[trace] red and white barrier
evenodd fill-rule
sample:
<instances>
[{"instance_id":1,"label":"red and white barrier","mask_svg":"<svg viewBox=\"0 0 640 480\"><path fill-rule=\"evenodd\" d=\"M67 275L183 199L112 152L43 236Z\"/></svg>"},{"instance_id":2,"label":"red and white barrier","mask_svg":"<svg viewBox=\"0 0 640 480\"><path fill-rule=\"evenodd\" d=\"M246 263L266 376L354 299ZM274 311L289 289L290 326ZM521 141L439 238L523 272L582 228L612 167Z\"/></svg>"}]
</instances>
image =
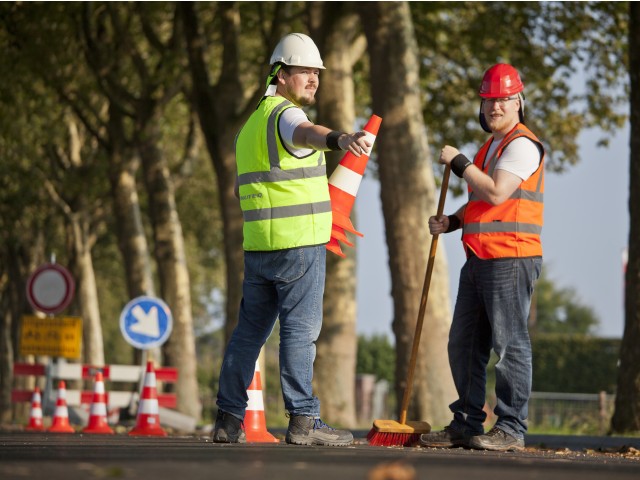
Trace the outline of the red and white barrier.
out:
<instances>
[{"instance_id":1,"label":"red and white barrier","mask_svg":"<svg viewBox=\"0 0 640 480\"><path fill-rule=\"evenodd\" d=\"M107 365L99 367L89 365L65 363L58 363L49 366L51 378L62 380L80 380L93 379L98 372L102 373L103 379L115 382L139 382L145 370L140 366L118 365ZM117 408L124 408L130 405L132 396L132 391L110 391L105 394L107 404L110 409ZM45 376L47 372L47 366L40 364L15 363L13 371L14 376ZM72 406L89 405L93 402L94 391L66 390L66 396L67 404ZM178 370L173 367L161 367L155 370L156 380L174 384L178 377ZM175 409L177 405L177 398L175 393L162 393L158 395L158 404L162 407ZM12 402L30 402L35 391L14 389L12 393Z\"/></svg>"}]
</instances>

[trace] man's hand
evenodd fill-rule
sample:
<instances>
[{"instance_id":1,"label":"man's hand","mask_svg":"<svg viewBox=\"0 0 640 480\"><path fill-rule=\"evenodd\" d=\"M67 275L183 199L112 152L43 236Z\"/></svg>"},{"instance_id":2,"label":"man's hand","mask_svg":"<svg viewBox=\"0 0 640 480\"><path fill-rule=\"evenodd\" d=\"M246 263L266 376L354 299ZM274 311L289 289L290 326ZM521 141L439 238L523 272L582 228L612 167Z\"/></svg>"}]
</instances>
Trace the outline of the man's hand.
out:
<instances>
[{"instance_id":1,"label":"man's hand","mask_svg":"<svg viewBox=\"0 0 640 480\"><path fill-rule=\"evenodd\" d=\"M446 233L449 226L449 219L447 215L442 215L440 216L431 216L428 221L429 228L431 235Z\"/></svg>"},{"instance_id":2,"label":"man's hand","mask_svg":"<svg viewBox=\"0 0 640 480\"><path fill-rule=\"evenodd\" d=\"M338 139L338 144L342 150L349 151L356 156L359 157L363 154L369 154L372 144L366 138L366 131L361 131L350 134L342 134Z\"/></svg>"},{"instance_id":3,"label":"man's hand","mask_svg":"<svg viewBox=\"0 0 640 480\"><path fill-rule=\"evenodd\" d=\"M446 165L449 165L454 158L459 154L460 154L459 150L454 147L446 145L442 149L439 159L439 163Z\"/></svg>"}]
</instances>

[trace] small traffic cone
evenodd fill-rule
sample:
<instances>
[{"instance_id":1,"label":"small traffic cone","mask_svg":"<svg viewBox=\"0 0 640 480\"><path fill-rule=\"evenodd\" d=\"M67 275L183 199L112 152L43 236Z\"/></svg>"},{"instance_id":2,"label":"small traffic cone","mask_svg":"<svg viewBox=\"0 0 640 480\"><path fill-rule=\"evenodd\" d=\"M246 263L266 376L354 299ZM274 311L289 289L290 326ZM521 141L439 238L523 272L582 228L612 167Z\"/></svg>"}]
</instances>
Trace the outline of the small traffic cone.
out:
<instances>
[{"instance_id":1,"label":"small traffic cone","mask_svg":"<svg viewBox=\"0 0 640 480\"><path fill-rule=\"evenodd\" d=\"M56 406L52 426L46 431L54 433L74 433L75 431L69 422L68 408L66 401L66 386L65 382L61 380L58 385L58 390L56 402Z\"/></svg>"},{"instance_id":2,"label":"small traffic cone","mask_svg":"<svg viewBox=\"0 0 640 480\"><path fill-rule=\"evenodd\" d=\"M94 391L90 411L88 426L82 430L83 433L104 434L114 434L115 432L109 426L107 420L107 413L105 389L103 380L103 376L101 372L97 372L95 378Z\"/></svg>"},{"instance_id":3,"label":"small traffic cone","mask_svg":"<svg viewBox=\"0 0 640 480\"><path fill-rule=\"evenodd\" d=\"M156 388L156 378L152 363L150 360L147 365L142 396L138 408L137 419L135 427L129 433L129 435L138 436L167 436L167 434L160 425L159 412L159 407Z\"/></svg>"},{"instance_id":4,"label":"small traffic cone","mask_svg":"<svg viewBox=\"0 0 640 480\"><path fill-rule=\"evenodd\" d=\"M252 381L247 391L248 397L248 403L244 419L246 439L247 443L279 443L279 440L267 431L262 390L259 362L256 360L254 376Z\"/></svg>"},{"instance_id":5,"label":"small traffic cone","mask_svg":"<svg viewBox=\"0 0 640 480\"><path fill-rule=\"evenodd\" d=\"M39 387L35 387L34 392L32 398L31 406L29 423L25 429L25 430L30 431L44 431L43 420L43 416L41 402L41 395Z\"/></svg>"},{"instance_id":6,"label":"small traffic cone","mask_svg":"<svg viewBox=\"0 0 640 480\"><path fill-rule=\"evenodd\" d=\"M365 172L371 150L377 136L382 118L373 114L363 129L367 133L366 138L371 144L369 153L357 157L350 152L346 152L339 164L329 179L329 188L332 210L332 231L330 240L326 248L340 256L345 256L340 247L339 240L350 246L354 246L346 237L345 230L362 237L362 233L357 231L350 220L350 214L363 176Z\"/></svg>"}]
</instances>

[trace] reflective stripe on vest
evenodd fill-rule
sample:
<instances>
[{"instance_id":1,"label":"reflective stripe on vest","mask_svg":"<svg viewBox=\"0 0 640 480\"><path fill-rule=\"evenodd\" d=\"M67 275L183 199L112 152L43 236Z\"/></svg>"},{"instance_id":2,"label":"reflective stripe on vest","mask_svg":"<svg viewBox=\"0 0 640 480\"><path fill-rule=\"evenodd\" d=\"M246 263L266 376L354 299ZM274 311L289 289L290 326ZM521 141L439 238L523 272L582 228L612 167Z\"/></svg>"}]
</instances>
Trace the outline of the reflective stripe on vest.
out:
<instances>
[{"instance_id":1,"label":"reflective stripe on vest","mask_svg":"<svg viewBox=\"0 0 640 480\"><path fill-rule=\"evenodd\" d=\"M492 176L498 161L503 151L510 142L519 137L525 137L535 142L543 153L538 168L527 180L522 182L516 191L501 205L493 206L483 201L469 188L469 201L465 209L463 228L463 244L481 258L542 256L542 248L540 238L543 220L544 174L544 155L541 142L524 124L518 124L502 141L491 158L485 161L492 139L486 142L475 157L474 164L488 175Z\"/></svg>"},{"instance_id":2,"label":"reflective stripe on vest","mask_svg":"<svg viewBox=\"0 0 640 480\"><path fill-rule=\"evenodd\" d=\"M294 157L281 143L278 131L279 116L287 108L294 107L292 103L281 97L268 97L260 105L238 135L236 143L236 156L241 205L244 221L244 250L277 250L302 246L322 244L329 241L331 228L331 205L328 189L325 160L322 152L315 151L302 158Z\"/></svg>"}]
</instances>

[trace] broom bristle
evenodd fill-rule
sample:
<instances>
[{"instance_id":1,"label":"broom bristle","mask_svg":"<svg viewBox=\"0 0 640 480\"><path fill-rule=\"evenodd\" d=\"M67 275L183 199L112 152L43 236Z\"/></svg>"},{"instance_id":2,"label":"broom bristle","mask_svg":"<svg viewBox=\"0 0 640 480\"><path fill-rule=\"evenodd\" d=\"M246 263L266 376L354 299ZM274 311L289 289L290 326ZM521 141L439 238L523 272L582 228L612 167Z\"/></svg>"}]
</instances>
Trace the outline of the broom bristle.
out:
<instances>
[{"instance_id":1,"label":"broom bristle","mask_svg":"<svg viewBox=\"0 0 640 480\"><path fill-rule=\"evenodd\" d=\"M367 435L367 440L370 446L403 446L408 447L416 445L419 441L420 437L420 433L406 433L384 432L380 432L373 428L372 428Z\"/></svg>"}]
</instances>

